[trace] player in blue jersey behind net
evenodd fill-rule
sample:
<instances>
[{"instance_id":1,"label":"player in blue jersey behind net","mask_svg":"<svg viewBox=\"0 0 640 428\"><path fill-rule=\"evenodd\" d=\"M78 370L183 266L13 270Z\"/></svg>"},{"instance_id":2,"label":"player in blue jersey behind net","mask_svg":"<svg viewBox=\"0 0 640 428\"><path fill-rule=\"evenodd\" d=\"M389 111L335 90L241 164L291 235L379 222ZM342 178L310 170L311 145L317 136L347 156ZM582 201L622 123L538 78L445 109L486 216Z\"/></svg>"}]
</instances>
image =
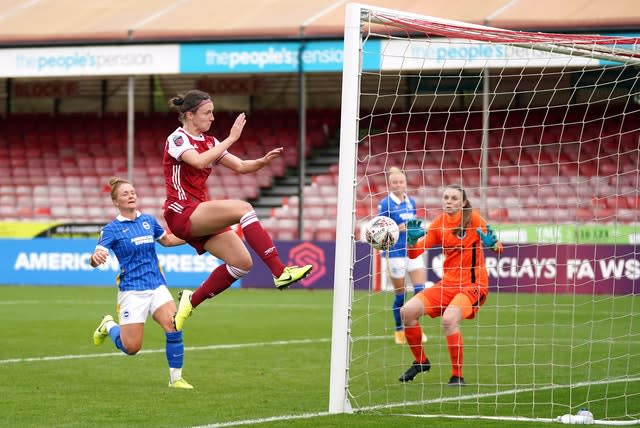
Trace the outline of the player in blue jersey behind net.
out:
<instances>
[{"instance_id":1,"label":"player in blue jersey behind net","mask_svg":"<svg viewBox=\"0 0 640 428\"><path fill-rule=\"evenodd\" d=\"M378 215L392 218L399 225L400 233L397 243L386 252L388 263L388 271L394 290L394 298L392 309L395 325L394 339L396 344L405 344L406 340L400 314L400 309L405 301L405 277L408 271L414 290L414 294L418 293L424 289L426 277L425 265L422 258L408 259L407 254L406 225L407 221L416 219L416 203L407 193L407 183L405 174L398 167L391 167L387 179L389 194L378 203ZM426 341L425 335L422 341Z\"/></svg>"}]
</instances>

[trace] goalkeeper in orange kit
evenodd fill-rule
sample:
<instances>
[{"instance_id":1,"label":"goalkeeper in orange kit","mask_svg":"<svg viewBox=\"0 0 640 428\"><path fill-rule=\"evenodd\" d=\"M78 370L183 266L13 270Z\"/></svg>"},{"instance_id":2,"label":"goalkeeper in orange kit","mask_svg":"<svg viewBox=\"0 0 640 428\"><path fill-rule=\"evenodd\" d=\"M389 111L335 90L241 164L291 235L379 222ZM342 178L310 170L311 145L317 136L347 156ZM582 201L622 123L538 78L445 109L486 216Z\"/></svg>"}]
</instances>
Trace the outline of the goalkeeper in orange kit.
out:
<instances>
[{"instance_id":1,"label":"goalkeeper in orange kit","mask_svg":"<svg viewBox=\"0 0 640 428\"><path fill-rule=\"evenodd\" d=\"M503 251L503 246L481 216L473 210L463 188L456 185L449 185L444 190L442 200L444 212L435 218L425 234L420 219L407 222L408 233L407 240L409 246L408 255L412 259L420 256L426 249L436 246L442 246L444 255L443 272L443 279L432 287L424 290L409 300L401 309L401 315L405 330L405 336L415 360L411 367L398 379L403 382L412 381L417 374L430 369L430 362L426 355L422 342L422 331L418 320L424 313L434 318L442 315L442 327L446 338L452 366L452 374L449 381L449 386L465 386L462 370L463 362L463 340L460 330L460 320L474 318L479 309L484 303L488 294L488 274L486 269L483 248L490 248L499 253Z\"/></svg>"}]
</instances>

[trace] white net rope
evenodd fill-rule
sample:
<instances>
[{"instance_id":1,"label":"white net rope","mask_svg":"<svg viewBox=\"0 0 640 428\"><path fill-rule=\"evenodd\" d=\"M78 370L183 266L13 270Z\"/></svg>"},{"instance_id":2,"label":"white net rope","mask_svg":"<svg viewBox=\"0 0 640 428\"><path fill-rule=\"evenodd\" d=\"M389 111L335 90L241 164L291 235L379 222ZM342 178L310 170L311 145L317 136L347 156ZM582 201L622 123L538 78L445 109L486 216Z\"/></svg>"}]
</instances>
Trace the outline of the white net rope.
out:
<instances>
[{"instance_id":1,"label":"white net rope","mask_svg":"<svg viewBox=\"0 0 640 428\"><path fill-rule=\"evenodd\" d=\"M504 254L485 253L491 294L474 319L463 321L465 388L447 386L452 366L439 318L422 317L421 323L428 340L424 347L433 367L408 384L397 379L414 361L408 346L394 344L393 293L376 289L388 282L378 271L374 252L360 251L355 258L348 382L348 398L355 409L416 415L531 418L546 420L587 407L600 422L631 423L640 419L640 309L637 295L640 291L640 203L640 86L638 82L638 40L626 38L517 32L371 11L363 23L362 67L357 81L360 88L356 169L356 221L360 226L377 214L377 203L388 194L387 173L394 166L406 173L409 195L415 199L418 216L430 221L441 212L444 185L462 184L471 203L494 228L506 246ZM430 282L440 280L441 251L433 248L425 258Z\"/></svg>"}]
</instances>

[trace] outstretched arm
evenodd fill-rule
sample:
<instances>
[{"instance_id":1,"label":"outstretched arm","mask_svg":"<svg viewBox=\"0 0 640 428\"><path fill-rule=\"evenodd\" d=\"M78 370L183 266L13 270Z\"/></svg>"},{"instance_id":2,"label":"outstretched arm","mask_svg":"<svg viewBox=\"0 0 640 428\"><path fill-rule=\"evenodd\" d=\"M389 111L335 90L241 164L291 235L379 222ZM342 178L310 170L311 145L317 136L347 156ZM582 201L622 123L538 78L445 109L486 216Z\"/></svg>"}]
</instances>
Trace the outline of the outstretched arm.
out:
<instances>
[{"instance_id":1,"label":"outstretched arm","mask_svg":"<svg viewBox=\"0 0 640 428\"><path fill-rule=\"evenodd\" d=\"M486 225L487 232L485 234L480 226L476 230L485 248L491 248L494 252L498 253L502 252L504 248L502 243L498 239L490 225Z\"/></svg>"},{"instance_id":2,"label":"outstretched arm","mask_svg":"<svg viewBox=\"0 0 640 428\"><path fill-rule=\"evenodd\" d=\"M201 169L207 168L215 161L233 144L239 139L246 123L246 118L244 113L241 113L236 119L227 138L205 152L199 153L195 150L187 150L181 155L180 159L190 165L196 168Z\"/></svg>"},{"instance_id":3,"label":"outstretched arm","mask_svg":"<svg viewBox=\"0 0 640 428\"><path fill-rule=\"evenodd\" d=\"M407 238L407 245L410 247L415 246L419 239L423 237L426 233L423 227L422 223L423 223L421 219L413 219L406 222Z\"/></svg>"},{"instance_id":4,"label":"outstretched arm","mask_svg":"<svg viewBox=\"0 0 640 428\"><path fill-rule=\"evenodd\" d=\"M220 164L238 173L245 174L255 172L268 165L275 159L281 156L284 150L281 146L272 150L262 157L257 159L248 160L244 160L232 154L228 154L220 160Z\"/></svg>"},{"instance_id":5,"label":"outstretched arm","mask_svg":"<svg viewBox=\"0 0 640 428\"><path fill-rule=\"evenodd\" d=\"M422 219L415 219L407 222L407 245L408 247L407 254L409 258L414 259L423 254L426 249L431 247L434 244L428 238L427 232L424 228Z\"/></svg>"}]
</instances>

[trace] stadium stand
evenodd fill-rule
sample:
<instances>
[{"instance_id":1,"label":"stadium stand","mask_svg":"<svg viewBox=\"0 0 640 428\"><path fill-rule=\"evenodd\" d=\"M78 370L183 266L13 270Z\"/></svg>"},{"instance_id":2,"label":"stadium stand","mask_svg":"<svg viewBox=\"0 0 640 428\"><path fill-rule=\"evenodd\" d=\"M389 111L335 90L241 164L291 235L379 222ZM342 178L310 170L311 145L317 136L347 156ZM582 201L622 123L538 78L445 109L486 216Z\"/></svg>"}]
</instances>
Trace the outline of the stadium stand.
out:
<instances>
[{"instance_id":1,"label":"stadium stand","mask_svg":"<svg viewBox=\"0 0 640 428\"><path fill-rule=\"evenodd\" d=\"M594 119L583 126L578 119L585 112L559 110L544 118L492 115L489 156L489 185L498 189L487 202L490 219L509 222L569 222L575 220L605 223L638 221L637 176L624 172L637 170L639 137L632 126L638 115L621 116L625 121L601 123ZM0 161L11 167L0 180L1 219L37 219L42 220L102 222L110 219L113 209L103 187L108 177L115 174L126 175L126 122L118 113L99 118L94 115L72 114L54 117L43 115L10 115L0 121L8 131L2 138L6 142L24 139L27 149L0 144ZM463 176L465 185L474 199L478 198L481 133L478 115L465 114L449 118L446 126L424 128L424 122L414 117L408 122L399 114L389 124L389 118L381 118L371 124L372 129L390 127L408 132L372 137L359 145L360 158L369 157L366 182L359 180L361 195L386 193L385 171L394 164L406 170L409 187L413 189L418 203L430 212L439 210L438 188ZM295 112L261 112L252 115L253 124L233 150L241 156L256 157L275 146L285 146L287 155L255 175L238 175L225 169L213 169L217 179L211 179L209 190L212 197L256 200L262 188L271 187L274 177L282 176L297 163L296 135L297 119ZM160 218L164 194L161 160L163 140L175 125L174 115L151 114L137 116L135 183L140 195L140 207ZM335 218L337 199L337 163L324 175L316 175L305 189L305 223L311 226L304 234L330 240L335 234L333 225L322 220ZM273 210L272 232L281 240L297 236L297 196L283 199L283 208ZM337 127L337 112L327 111L314 112L307 144L307 154L329 142L321 127L330 123L333 136ZM358 197L356 210L359 218L371 215L377 202ZM230 126L233 114L222 113L216 117L218 130ZM462 119L470 125L465 132L451 131ZM575 117L575 125L559 126L563 119L571 124L571 116ZM405 146L414 156L405 160ZM622 128L620 139L610 136ZM517 132L507 133L510 127Z\"/></svg>"},{"instance_id":2,"label":"stadium stand","mask_svg":"<svg viewBox=\"0 0 640 428\"><path fill-rule=\"evenodd\" d=\"M562 127L556 125L567 112L559 110L536 123L530 118L493 115L489 147L489 186L497 188L497 195L487 201L491 217L508 222L535 221L552 218L560 223L572 220L625 223L638 220L637 176L624 171L634 171L638 162L638 135L630 131L637 115L627 116L618 123L590 121L584 126L576 119L576 124ZM0 180L1 219L25 218L104 222L111 214L111 201L100 191L110 174L126 174L126 121L115 113L99 119L96 115L71 114L54 117L45 115L12 115L0 120L7 131L1 138L0 159L11 167ZM448 122L431 119L427 131L417 117L406 123L399 114L388 124L383 117L370 125L409 131L372 137L359 145L359 156L368 158L368 180L359 184L363 194L384 192L386 184L383 172L394 164L406 170L410 188L420 189L415 198L430 211L439 209L438 187L462 177L473 198L479 185L480 147L479 117L471 113L465 117L450 117ZM209 180L211 197L257 199L261 188L271 187L274 177L282 176L297 163L296 113L256 113L240 144L233 147L240 156L257 157L272 147L285 146L287 155L256 175L239 176L225 169L213 170L218 179ZM137 117L135 183L141 196L140 203L145 210L160 217L164 196L161 160L163 139L176 123L173 115L155 114ZM327 174L314 176L311 184L305 188L305 222L316 225L318 220L333 217L337 203L337 168L336 164ZM320 124L331 124L333 134L337 126L336 112L324 111L313 115L316 124L308 136L307 153L328 143ZM297 216L296 198L283 201L285 209L274 211L279 235L289 236L297 226L290 221ZM375 207L375 202L358 198L358 216L368 216ZM218 129L227 129L233 116L225 113L216 117ZM470 125L468 131L447 131L466 119ZM27 149L10 146L7 141L25 140ZM405 159L405 147L416 156ZM329 229L323 223L316 229ZM612 136L621 130L620 138Z\"/></svg>"},{"instance_id":3,"label":"stadium stand","mask_svg":"<svg viewBox=\"0 0 640 428\"><path fill-rule=\"evenodd\" d=\"M488 213L492 220L519 222L554 219L559 222L575 220L628 223L638 221L638 177L625 171L638 171L638 136L628 124L639 118L627 114L623 122L598 123L596 111L586 128L579 124L584 118L578 110L566 115L561 110L528 114L491 112L490 146L501 148L489 151L489 186L496 189ZM103 82L99 79L79 79L82 97L99 99L109 93L105 113L21 114L3 112L0 118L0 160L10 173L0 176L0 219L103 221L114 212L108 197L100 191L109 175L127 173L125 112L109 113L126 95L126 77L117 76ZM193 8L187 3L141 1L134 3L117 0L109 9L81 0L67 0L64 8L50 7L41 2L0 5L0 17L6 17L0 30L0 43L9 46L115 42L124 43L238 39L269 40L300 37L300 23L307 22L306 37L342 37L344 7L331 0L308 2L281 1L258 4L249 0L200 3L199 15L216 17L216 26L205 20L193 19ZM438 187L461 177L475 200L478 196L481 131L480 116L460 111L430 119L428 129L420 116L379 117L368 127L399 130L383 143L385 150L371 149L372 140L359 144L363 155L370 155L366 181L358 180L358 186L378 193L386 191L384 171L393 164L406 170L410 188L430 212L439 208ZM429 15L516 29L610 30L631 28L640 24L640 12L628 2L608 2L605 8L585 0L583 7L544 0L554 11L552 18L538 2L516 2L502 9L501 2L462 0L454 6L447 0L430 1ZM235 197L253 200L278 177L297 165L298 114L266 109L298 97L286 91L294 75L272 76L244 137L234 150L251 157L261 155L266 149L280 145L287 147L284 158L254 176L238 176L222 171L215 172L222 186L212 179L209 191L214 197ZM160 161L164 137L177 125L174 114L137 113L134 181L140 194L141 208L159 217L164 194ZM307 113L307 154L327 143L327 133L335 133L338 125L339 78L308 75L308 92L314 96L315 109ZM317 237L335 211L337 164L327 174L316 175L305 191L305 224L314 224ZM290 223L297 215L297 198L288 197L268 222L285 236L295 235ZM425 13L420 2L400 0L379 3L410 12ZM371 215L377 201L361 198L357 199L356 214L359 219ZM185 86L184 79L165 76L162 86L167 94ZM216 116L218 130L228 128L232 117L228 112ZM249 15L237 16L238 7L255 11ZM135 90L144 97L150 90L142 85ZM622 128L622 137L615 141L610 135ZM26 148L13 146L12 141L24 141ZM189 26L175 27L175 21L189 22ZM411 159L404 159L404 148L410 149ZM71 111L85 111L75 103ZM584 157L577 158L579 144ZM596 188L595 196L584 190ZM447 129L466 129L455 133Z\"/></svg>"},{"instance_id":4,"label":"stadium stand","mask_svg":"<svg viewBox=\"0 0 640 428\"><path fill-rule=\"evenodd\" d=\"M102 118L93 115L69 114L55 116L23 114L13 114L0 119L0 126L8 131L0 140L0 162L10 167L0 180L0 198L3 208L0 212L0 220L15 220L29 219L86 222L105 222L113 216L113 208L105 186L108 178L113 175L127 176L126 121L122 114L109 114ZM274 147L285 146L287 154L256 174L240 175L224 168L213 168L215 177L209 180L210 197L255 200L259 195L260 189L270 187L275 177L283 176L298 163L297 130L297 111L262 111L251 115L252 126L246 128L242 138L231 151L242 157L258 158ZM135 162L133 180L140 197L140 208L162 219L161 207L164 201L164 184L162 164L163 144L165 138L177 125L175 114L158 114L136 115ZM335 133L338 117L333 111L317 110L309 120L306 152L308 156L328 143L328 133ZM216 129L228 130L235 115L228 112L216 114ZM9 145L9 141L25 141L27 148Z\"/></svg>"}]
</instances>

